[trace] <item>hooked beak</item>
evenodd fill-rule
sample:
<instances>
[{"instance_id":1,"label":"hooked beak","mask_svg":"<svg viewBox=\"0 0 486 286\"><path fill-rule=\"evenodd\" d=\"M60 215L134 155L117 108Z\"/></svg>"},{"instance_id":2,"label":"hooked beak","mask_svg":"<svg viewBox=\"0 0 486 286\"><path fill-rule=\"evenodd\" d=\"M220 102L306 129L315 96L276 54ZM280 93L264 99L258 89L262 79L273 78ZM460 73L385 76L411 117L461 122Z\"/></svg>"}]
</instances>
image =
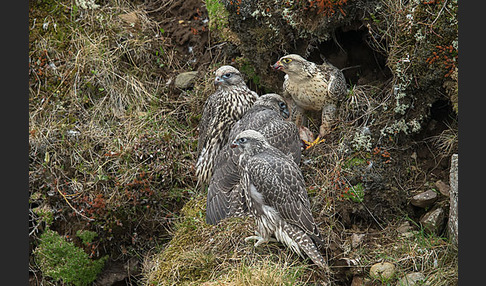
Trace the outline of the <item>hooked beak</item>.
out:
<instances>
[{"instance_id":1,"label":"hooked beak","mask_svg":"<svg viewBox=\"0 0 486 286\"><path fill-rule=\"evenodd\" d=\"M235 148L239 146L238 143L237 144L234 140L230 145L230 148Z\"/></svg>"},{"instance_id":2,"label":"hooked beak","mask_svg":"<svg viewBox=\"0 0 486 286\"><path fill-rule=\"evenodd\" d=\"M273 66L272 64L272 68L275 70L280 70L284 68L282 64L281 65L280 61L277 61Z\"/></svg>"},{"instance_id":3,"label":"hooked beak","mask_svg":"<svg viewBox=\"0 0 486 286\"><path fill-rule=\"evenodd\" d=\"M290 114L288 109L286 109L282 110L282 111L284 119L288 119L290 115Z\"/></svg>"},{"instance_id":4,"label":"hooked beak","mask_svg":"<svg viewBox=\"0 0 486 286\"><path fill-rule=\"evenodd\" d=\"M217 86L221 85L222 84L224 80L218 76L217 76L214 81L214 85Z\"/></svg>"}]
</instances>

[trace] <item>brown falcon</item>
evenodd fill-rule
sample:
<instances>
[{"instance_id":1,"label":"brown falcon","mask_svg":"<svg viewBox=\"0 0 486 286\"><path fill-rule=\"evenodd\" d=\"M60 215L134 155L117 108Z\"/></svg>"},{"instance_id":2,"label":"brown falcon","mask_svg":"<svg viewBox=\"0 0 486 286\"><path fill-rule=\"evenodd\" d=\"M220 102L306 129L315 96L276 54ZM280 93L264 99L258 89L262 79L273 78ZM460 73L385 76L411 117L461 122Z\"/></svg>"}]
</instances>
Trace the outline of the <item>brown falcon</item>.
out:
<instances>
[{"instance_id":1,"label":"brown falcon","mask_svg":"<svg viewBox=\"0 0 486 286\"><path fill-rule=\"evenodd\" d=\"M261 133L254 130L245 130L237 135L231 144L231 148L239 148L242 152L239 157L239 169L242 180L242 188L249 211L255 218L257 225L256 236L249 236L244 240L256 239L255 247L270 240L272 235L279 241L283 243L302 257L304 253L316 264L328 272L327 262L320 253L318 246L325 246L320 233L312 215L310 204L305 187L304 178L298 165L278 149L270 145Z\"/></svg>"},{"instance_id":2,"label":"brown falcon","mask_svg":"<svg viewBox=\"0 0 486 286\"><path fill-rule=\"evenodd\" d=\"M301 144L297 127L294 123L286 120L289 116L289 111L285 101L279 94L264 94L254 104L233 127L230 133L228 143L223 147L216 160L214 171L209 183L208 190L206 217L206 222L210 224L216 224L221 220L227 217L240 216L247 215L247 207L241 191L240 178L237 167L239 157L241 150L237 148L230 148L230 144L240 132L249 129L257 130L263 134L270 145L276 147L298 164L300 163L301 155Z\"/></svg>"},{"instance_id":3,"label":"brown falcon","mask_svg":"<svg viewBox=\"0 0 486 286\"><path fill-rule=\"evenodd\" d=\"M331 125L335 118L336 108L336 104L345 97L347 90L345 79L341 70L326 61L321 65L317 65L296 54L290 54L280 58L273 66L274 69L285 72L283 87L283 95L291 97L295 104L295 113L293 109L292 117L300 128L302 124L302 115L305 110L317 111L321 111L321 123L319 131L319 137L322 137L329 133Z\"/></svg>"},{"instance_id":4,"label":"brown falcon","mask_svg":"<svg viewBox=\"0 0 486 286\"><path fill-rule=\"evenodd\" d=\"M202 116L198 127L199 131L198 145L197 148L198 158L196 164L196 175L198 178L198 184L204 189L212 174L213 170L214 161L220 150L227 142L228 136L232 127L253 104L258 97L257 93L249 89L245 83L241 73L235 68L231 66L222 66L216 70L214 83L217 87L216 91L208 97L204 105Z\"/></svg>"}]
</instances>

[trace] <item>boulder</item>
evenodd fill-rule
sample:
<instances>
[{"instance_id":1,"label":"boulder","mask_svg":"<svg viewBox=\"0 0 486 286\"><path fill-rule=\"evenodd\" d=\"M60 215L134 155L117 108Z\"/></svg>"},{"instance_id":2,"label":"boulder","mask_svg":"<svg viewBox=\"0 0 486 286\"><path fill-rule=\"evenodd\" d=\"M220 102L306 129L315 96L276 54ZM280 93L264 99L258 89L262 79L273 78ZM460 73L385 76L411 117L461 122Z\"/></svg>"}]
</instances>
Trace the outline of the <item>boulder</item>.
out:
<instances>
[{"instance_id":1,"label":"boulder","mask_svg":"<svg viewBox=\"0 0 486 286\"><path fill-rule=\"evenodd\" d=\"M425 208L429 207L436 201L438 196L436 192L433 190L430 190L423 192L412 197L411 202L411 204L418 207Z\"/></svg>"}]
</instances>

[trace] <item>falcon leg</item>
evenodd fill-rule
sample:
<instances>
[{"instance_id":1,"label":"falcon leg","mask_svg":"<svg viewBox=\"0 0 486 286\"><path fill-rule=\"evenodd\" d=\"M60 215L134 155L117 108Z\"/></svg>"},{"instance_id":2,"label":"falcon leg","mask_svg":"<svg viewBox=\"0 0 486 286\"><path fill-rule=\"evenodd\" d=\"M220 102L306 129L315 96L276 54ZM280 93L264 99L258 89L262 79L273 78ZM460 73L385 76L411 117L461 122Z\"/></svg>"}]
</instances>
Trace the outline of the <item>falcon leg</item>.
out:
<instances>
[{"instance_id":1,"label":"falcon leg","mask_svg":"<svg viewBox=\"0 0 486 286\"><path fill-rule=\"evenodd\" d=\"M268 243L266 242L275 241L275 242L278 241L273 238L265 238L257 234L256 236L250 236L245 238L245 242L247 242L251 240L257 240L254 245L256 247L257 247L263 243Z\"/></svg>"},{"instance_id":2,"label":"falcon leg","mask_svg":"<svg viewBox=\"0 0 486 286\"><path fill-rule=\"evenodd\" d=\"M297 106L295 102L293 101L292 100L291 111L291 119L299 128L303 123L303 114L304 110L301 107Z\"/></svg>"},{"instance_id":3,"label":"falcon leg","mask_svg":"<svg viewBox=\"0 0 486 286\"><path fill-rule=\"evenodd\" d=\"M319 137L323 137L329 133L331 129L331 126L335 118L336 110L336 106L333 104L328 104L323 107L321 119L321 124L320 128Z\"/></svg>"}]
</instances>

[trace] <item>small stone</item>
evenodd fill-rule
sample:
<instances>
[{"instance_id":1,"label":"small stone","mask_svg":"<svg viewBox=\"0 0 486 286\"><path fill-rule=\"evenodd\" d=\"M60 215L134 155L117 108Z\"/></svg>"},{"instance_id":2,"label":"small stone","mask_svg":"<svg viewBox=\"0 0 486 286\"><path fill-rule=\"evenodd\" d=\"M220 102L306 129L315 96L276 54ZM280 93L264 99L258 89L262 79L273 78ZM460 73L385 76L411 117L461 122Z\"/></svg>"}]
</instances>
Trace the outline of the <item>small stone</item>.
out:
<instances>
[{"instance_id":1,"label":"small stone","mask_svg":"<svg viewBox=\"0 0 486 286\"><path fill-rule=\"evenodd\" d=\"M175 78L175 82L174 84L176 88L182 89L186 89L191 88L194 84L195 79L198 73L197 71L191 71L189 72L185 72L181 73Z\"/></svg>"},{"instance_id":2,"label":"small stone","mask_svg":"<svg viewBox=\"0 0 486 286\"><path fill-rule=\"evenodd\" d=\"M139 25L140 20L135 12L129 12L131 13L121 14L117 16L120 18L130 26L133 27Z\"/></svg>"},{"instance_id":3,"label":"small stone","mask_svg":"<svg viewBox=\"0 0 486 286\"><path fill-rule=\"evenodd\" d=\"M413 225L412 227L409 221L406 221L400 225L397 229L397 231L401 234L409 232L412 230L413 230Z\"/></svg>"},{"instance_id":4,"label":"small stone","mask_svg":"<svg viewBox=\"0 0 486 286\"><path fill-rule=\"evenodd\" d=\"M433 190L430 190L423 192L412 197L411 202L411 204L418 207L425 208L430 206L436 201L438 196L436 192Z\"/></svg>"},{"instance_id":5,"label":"small stone","mask_svg":"<svg viewBox=\"0 0 486 286\"><path fill-rule=\"evenodd\" d=\"M395 265L391 263L387 262L382 262L380 263L374 264L370 269L370 276L376 279L388 279L392 278L395 273Z\"/></svg>"},{"instance_id":6,"label":"small stone","mask_svg":"<svg viewBox=\"0 0 486 286\"><path fill-rule=\"evenodd\" d=\"M438 234L441 232L444 222L445 217L444 210L439 207L426 213L420 220L420 222L425 231L429 233L433 233Z\"/></svg>"},{"instance_id":7,"label":"small stone","mask_svg":"<svg viewBox=\"0 0 486 286\"><path fill-rule=\"evenodd\" d=\"M354 276L352 281L351 286L363 286L364 284L364 282L363 277L358 276Z\"/></svg>"},{"instance_id":8,"label":"small stone","mask_svg":"<svg viewBox=\"0 0 486 286\"><path fill-rule=\"evenodd\" d=\"M421 272L414 272L408 274L397 282L396 286L405 286L424 285L430 285L425 282L426 278Z\"/></svg>"},{"instance_id":9,"label":"small stone","mask_svg":"<svg viewBox=\"0 0 486 286\"><path fill-rule=\"evenodd\" d=\"M438 180L435 184L435 185L441 194L448 197L450 196L450 186L442 181L440 180Z\"/></svg>"},{"instance_id":10,"label":"small stone","mask_svg":"<svg viewBox=\"0 0 486 286\"><path fill-rule=\"evenodd\" d=\"M365 234L359 234L353 233L351 236L351 244L353 248L357 248L361 243L363 239L365 236Z\"/></svg>"}]
</instances>

